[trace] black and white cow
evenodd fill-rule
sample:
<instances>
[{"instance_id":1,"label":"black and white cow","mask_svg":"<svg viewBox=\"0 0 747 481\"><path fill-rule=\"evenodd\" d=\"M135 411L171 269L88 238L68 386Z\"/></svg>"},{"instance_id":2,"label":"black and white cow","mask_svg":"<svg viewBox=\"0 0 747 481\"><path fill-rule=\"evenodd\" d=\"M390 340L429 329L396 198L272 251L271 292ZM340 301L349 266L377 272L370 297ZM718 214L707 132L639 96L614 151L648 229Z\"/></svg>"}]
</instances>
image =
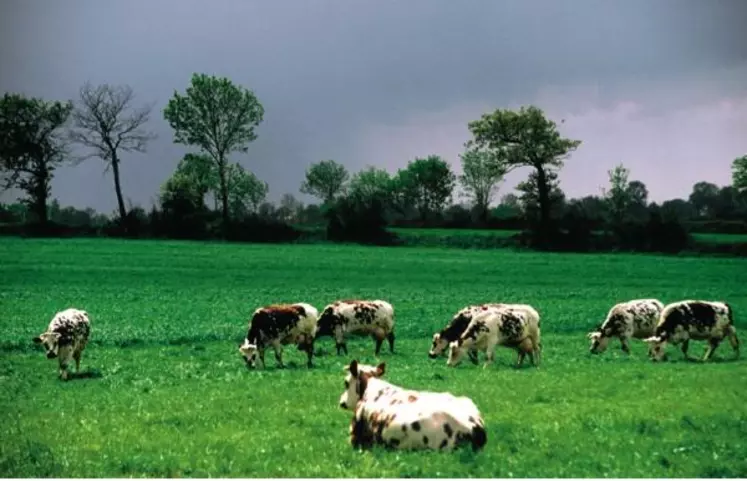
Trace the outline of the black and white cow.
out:
<instances>
[{"instance_id":1,"label":"black and white cow","mask_svg":"<svg viewBox=\"0 0 747 481\"><path fill-rule=\"evenodd\" d=\"M69 308L55 314L46 331L33 339L34 343L43 345L46 351L46 358L51 359L57 358L59 365L59 377L64 380L69 379L68 365L71 360L75 359L76 371L79 372L82 353L88 342L90 334L90 320L86 311L73 308Z\"/></svg>"},{"instance_id":2,"label":"black and white cow","mask_svg":"<svg viewBox=\"0 0 747 481\"><path fill-rule=\"evenodd\" d=\"M456 313L443 329L433 335L431 348L428 355L432 360L436 358L447 349L450 343L457 340L464 332L475 314L498 308L509 304L497 303L485 303L476 305L466 306ZM477 349L473 346L468 351L469 358L475 365L479 363ZM527 307L531 306L520 304L511 304L512 306Z\"/></svg>"},{"instance_id":3,"label":"black and white cow","mask_svg":"<svg viewBox=\"0 0 747 481\"><path fill-rule=\"evenodd\" d=\"M463 445L471 445L474 451L482 450L488 439L481 414L472 400L463 396L455 396L447 392L430 392L405 389L380 379L385 371L385 362L375 367L363 365L354 360L346 367L345 390L340 398L340 407L354 412L350 425L350 443L355 448L368 448L377 445L392 449L417 450L440 450L449 451Z\"/></svg>"},{"instance_id":4,"label":"black and white cow","mask_svg":"<svg viewBox=\"0 0 747 481\"><path fill-rule=\"evenodd\" d=\"M394 349L394 311L391 304L382 300L341 300L326 306L319 317L318 324L317 337L328 336L334 336L336 343L337 354L340 355L342 351L348 352L345 338L347 333L362 335L371 335L375 342L375 354L379 355L383 340L387 338L392 353Z\"/></svg>"},{"instance_id":5,"label":"black and white cow","mask_svg":"<svg viewBox=\"0 0 747 481\"><path fill-rule=\"evenodd\" d=\"M532 362L538 368L541 356L540 321L538 312L530 306L520 306L506 305L488 310L475 314L464 332L457 340L450 343L447 365L452 367L458 365L465 351L474 348L485 351L487 359L484 368L493 363L496 346L503 346L517 350L517 367L521 366L528 353Z\"/></svg>"},{"instance_id":6,"label":"black and white cow","mask_svg":"<svg viewBox=\"0 0 747 481\"><path fill-rule=\"evenodd\" d=\"M616 304L609 310L606 318L596 330L588 333L587 337L591 340L590 353L599 354L605 351L611 338L619 337L622 351L628 354L630 353L629 340L633 338L641 340L652 336L660 315L664 307L663 303L656 299L637 299Z\"/></svg>"},{"instance_id":7,"label":"black and white cow","mask_svg":"<svg viewBox=\"0 0 747 481\"><path fill-rule=\"evenodd\" d=\"M676 345L681 343L681 349L686 359L689 359L688 352L689 340L708 340L709 346L702 360L707 361L724 338L728 338L737 359L739 355L739 343L734 326L733 312L730 306L723 302L716 302L696 300L685 300L669 304L663 309L652 336L644 340L649 344L649 357L654 361L661 361L665 356L665 350L668 343Z\"/></svg>"},{"instance_id":8,"label":"black and white cow","mask_svg":"<svg viewBox=\"0 0 747 481\"><path fill-rule=\"evenodd\" d=\"M269 345L273 347L278 366L283 369L282 354L284 344L297 344L298 349L306 351L308 358L307 366L312 368L313 346L316 333L318 313L317 309L306 303L272 305L260 308L253 313L248 332L244 341L239 347L239 351L245 361L248 368L255 368L257 354L265 367L264 350Z\"/></svg>"}]
</instances>

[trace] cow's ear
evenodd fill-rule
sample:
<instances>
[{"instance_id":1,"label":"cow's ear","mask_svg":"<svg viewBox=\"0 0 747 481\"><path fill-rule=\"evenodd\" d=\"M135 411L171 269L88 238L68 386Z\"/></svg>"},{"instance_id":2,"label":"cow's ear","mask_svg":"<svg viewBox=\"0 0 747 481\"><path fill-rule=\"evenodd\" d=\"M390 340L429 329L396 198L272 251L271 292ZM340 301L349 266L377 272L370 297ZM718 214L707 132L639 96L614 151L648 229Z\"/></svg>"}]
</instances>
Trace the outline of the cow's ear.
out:
<instances>
[{"instance_id":1,"label":"cow's ear","mask_svg":"<svg viewBox=\"0 0 747 481\"><path fill-rule=\"evenodd\" d=\"M32 339L32 340L35 344L39 344L42 343L42 340L40 336L37 336Z\"/></svg>"},{"instance_id":2,"label":"cow's ear","mask_svg":"<svg viewBox=\"0 0 747 481\"><path fill-rule=\"evenodd\" d=\"M385 362L381 362L377 367L377 377L381 377L385 372L386 365Z\"/></svg>"},{"instance_id":3,"label":"cow's ear","mask_svg":"<svg viewBox=\"0 0 747 481\"><path fill-rule=\"evenodd\" d=\"M348 367L349 371L354 377L358 377L358 364L357 360L352 360Z\"/></svg>"}]
</instances>

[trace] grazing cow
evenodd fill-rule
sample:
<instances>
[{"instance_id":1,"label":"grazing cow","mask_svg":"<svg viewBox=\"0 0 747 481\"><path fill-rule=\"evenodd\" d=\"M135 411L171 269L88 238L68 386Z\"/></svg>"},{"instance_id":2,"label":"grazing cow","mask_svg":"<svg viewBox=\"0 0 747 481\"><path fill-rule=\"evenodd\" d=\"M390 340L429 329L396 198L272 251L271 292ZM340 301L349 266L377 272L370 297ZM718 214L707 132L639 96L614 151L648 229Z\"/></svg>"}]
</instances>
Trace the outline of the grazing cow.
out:
<instances>
[{"instance_id":1,"label":"grazing cow","mask_svg":"<svg viewBox=\"0 0 747 481\"><path fill-rule=\"evenodd\" d=\"M739 358L739 343L733 323L733 311L727 303L692 300L686 300L669 304L663 309L653 335L645 340L649 345L649 357L654 361L661 361L665 356L666 343L681 344L681 349L685 358L689 360L688 349L690 340L708 340L709 346L702 360L707 361L723 339L728 337L735 354L735 358Z\"/></svg>"},{"instance_id":2,"label":"grazing cow","mask_svg":"<svg viewBox=\"0 0 747 481\"><path fill-rule=\"evenodd\" d=\"M663 303L656 299L636 299L614 305L609 311L605 320L595 331L588 333L587 337L591 340L590 353L595 354L602 354L606 349L610 339L616 337L620 339L621 348L624 353L629 354L630 348L628 343L630 338L643 339L652 336L660 315L664 307Z\"/></svg>"},{"instance_id":3,"label":"grazing cow","mask_svg":"<svg viewBox=\"0 0 747 481\"><path fill-rule=\"evenodd\" d=\"M32 339L35 344L43 344L48 359L58 358L59 368L59 377L63 380L69 380L68 365L71 359L75 359L76 371L79 372L82 353L86 346L90 335L90 320L86 311L70 308L56 313L48 326L47 331Z\"/></svg>"},{"instance_id":4,"label":"grazing cow","mask_svg":"<svg viewBox=\"0 0 747 481\"><path fill-rule=\"evenodd\" d=\"M473 347L486 352L487 359L484 368L493 362L496 347L500 345L515 349L518 355L516 367L522 366L525 355L529 354L532 363L538 367L540 363L541 352L540 331L540 318L536 310L529 306L517 306L507 305L475 314L464 332L457 340L450 343L447 365L452 367L458 365L465 351Z\"/></svg>"},{"instance_id":5,"label":"grazing cow","mask_svg":"<svg viewBox=\"0 0 747 481\"><path fill-rule=\"evenodd\" d=\"M240 353L244 359L248 368L255 368L257 354L265 367L264 351L267 345L271 345L274 349L278 367L283 368L282 353L284 344L297 344L298 349L306 351L308 358L307 366L312 368L313 346L317 325L318 310L309 304L303 303L272 305L257 309L253 314L245 340L239 347Z\"/></svg>"},{"instance_id":6,"label":"grazing cow","mask_svg":"<svg viewBox=\"0 0 747 481\"><path fill-rule=\"evenodd\" d=\"M451 342L456 341L466 329L475 314L508 305L501 303L484 303L486 304L473 305L465 307L456 313L446 326L440 331L433 335L431 348L428 354L431 359L435 359L443 352L444 352ZM477 365L479 361L477 353L477 349L474 346L468 350L469 357L473 364ZM510 306L529 308L531 306L520 304L513 304Z\"/></svg>"},{"instance_id":7,"label":"grazing cow","mask_svg":"<svg viewBox=\"0 0 747 481\"><path fill-rule=\"evenodd\" d=\"M365 301L361 300L342 300L326 306L319 318L318 324L317 337L328 336L334 336L338 356L343 351L348 354L345 338L346 333L352 333L362 335L370 334L375 341L375 355L379 355L383 340L387 338L392 353L394 349L394 311L391 304L382 300Z\"/></svg>"},{"instance_id":8,"label":"grazing cow","mask_svg":"<svg viewBox=\"0 0 747 481\"><path fill-rule=\"evenodd\" d=\"M385 362L375 367L358 364L355 359L346 368L345 389L340 399L340 408L355 411L350 424L350 441L353 448L369 448L376 444L392 449L412 449L451 450L462 445L471 444L473 450L480 450L488 441L482 417L474 403L467 397L458 397L448 393L426 392L405 389L380 379L385 371Z\"/></svg>"}]
</instances>

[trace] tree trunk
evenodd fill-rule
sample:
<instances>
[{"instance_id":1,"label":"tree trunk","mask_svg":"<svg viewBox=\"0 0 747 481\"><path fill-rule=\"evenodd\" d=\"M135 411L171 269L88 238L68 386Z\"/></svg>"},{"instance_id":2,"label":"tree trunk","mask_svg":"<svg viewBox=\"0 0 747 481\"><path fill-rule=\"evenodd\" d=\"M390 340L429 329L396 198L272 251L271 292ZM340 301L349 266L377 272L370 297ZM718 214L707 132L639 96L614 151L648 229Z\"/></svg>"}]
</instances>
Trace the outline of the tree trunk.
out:
<instances>
[{"instance_id":1,"label":"tree trunk","mask_svg":"<svg viewBox=\"0 0 747 481\"><path fill-rule=\"evenodd\" d=\"M115 151L112 156L112 168L118 205L118 208L121 222L125 222L127 214L124 202L121 188L119 168L119 160Z\"/></svg>"},{"instance_id":2,"label":"tree trunk","mask_svg":"<svg viewBox=\"0 0 747 481\"><path fill-rule=\"evenodd\" d=\"M537 175L537 179L538 197L540 210L539 229L539 240L542 246L545 246L549 240L550 222L550 209L549 188L546 173L542 165L536 165Z\"/></svg>"},{"instance_id":3,"label":"tree trunk","mask_svg":"<svg viewBox=\"0 0 747 481\"><path fill-rule=\"evenodd\" d=\"M39 174L39 176L36 180L36 183L34 191L30 192L32 199L32 209L36 215L38 224L45 227L48 223L47 201L48 191L48 172L44 172Z\"/></svg>"},{"instance_id":4,"label":"tree trunk","mask_svg":"<svg viewBox=\"0 0 747 481\"><path fill-rule=\"evenodd\" d=\"M227 236L229 224L228 195L228 188L227 184L225 162L222 154L219 154L219 166L218 164L219 172L222 208L222 216L224 237Z\"/></svg>"}]
</instances>

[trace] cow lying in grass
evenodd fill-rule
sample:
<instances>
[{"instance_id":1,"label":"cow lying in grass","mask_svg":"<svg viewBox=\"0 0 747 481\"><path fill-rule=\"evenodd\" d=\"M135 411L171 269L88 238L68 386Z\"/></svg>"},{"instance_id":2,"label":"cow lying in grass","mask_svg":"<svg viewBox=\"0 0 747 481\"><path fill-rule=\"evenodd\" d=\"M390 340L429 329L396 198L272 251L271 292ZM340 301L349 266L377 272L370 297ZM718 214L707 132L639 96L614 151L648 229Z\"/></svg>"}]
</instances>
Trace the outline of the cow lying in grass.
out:
<instances>
[{"instance_id":1,"label":"cow lying in grass","mask_svg":"<svg viewBox=\"0 0 747 481\"><path fill-rule=\"evenodd\" d=\"M494 360L496 346L502 346L515 349L518 355L517 360L517 367L521 366L527 353L533 364L538 367L540 363L541 354L540 327L540 318L536 310L529 306L520 306L505 305L500 307L486 310L474 315L464 332L457 340L450 343L447 365L453 367L459 364L465 351L475 348L486 352L487 359L484 368L488 367Z\"/></svg>"},{"instance_id":2,"label":"cow lying in grass","mask_svg":"<svg viewBox=\"0 0 747 481\"><path fill-rule=\"evenodd\" d=\"M630 351L629 342L630 338L643 339L652 336L660 315L664 307L663 303L656 299L636 299L614 305L609 311L605 320L598 328L587 335L591 342L589 351L593 354L599 354L605 351L611 338L619 337L622 351L629 355Z\"/></svg>"},{"instance_id":3,"label":"cow lying in grass","mask_svg":"<svg viewBox=\"0 0 747 481\"><path fill-rule=\"evenodd\" d=\"M76 371L79 372L82 353L88 342L90 334L90 321L86 311L70 308L56 313L48 326L47 331L32 339L34 343L43 345L48 359L58 358L59 367L59 377L64 380L69 379L68 365L71 360L75 359Z\"/></svg>"},{"instance_id":4,"label":"cow lying in grass","mask_svg":"<svg viewBox=\"0 0 747 481\"><path fill-rule=\"evenodd\" d=\"M465 307L456 313L443 329L433 335L431 348L428 354L431 359L435 359L443 352L447 349L450 343L459 339L466 329L474 315L489 310L493 310L505 306L511 306L519 308L526 308L533 309L529 305L519 304L487 303L485 304L473 305ZM468 351L469 357L473 364L477 365L479 361L476 347L472 346Z\"/></svg>"},{"instance_id":5,"label":"cow lying in grass","mask_svg":"<svg viewBox=\"0 0 747 481\"><path fill-rule=\"evenodd\" d=\"M350 443L355 448L368 448L378 445L394 449L413 449L450 450L463 445L471 445L473 450L480 450L488 441L481 414L473 402L468 397L458 397L448 393L425 392L405 389L381 379L385 371L385 362L375 367L363 365L354 360L346 367L345 390L340 398L340 407L354 412L350 425Z\"/></svg>"},{"instance_id":6,"label":"cow lying in grass","mask_svg":"<svg viewBox=\"0 0 747 481\"><path fill-rule=\"evenodd\" d=\"M239 347L239 352L244 359L248 368L255 368L258 354L264 368L265 364L264 351L268 345L273 346L278 367L283 368L282 353L284 344L297 344L299 350L306 351L308 358L307 366L312 368L313 345L316 332L318 312L312 305L304 303L272 305L257 309L253 314L245 340Z\"/></svg>"},{"instance_id":7,"label":"cow lying in grass","mask_svg":"<svg viewBox=\"0 0 747 481\"><path fill-rule=\"evenodd\" d=\"M669 304L664 308L652 336L644 340L649 346L649 357L654 361L660 361L664 359L666 346L670 343L675 345L680 344L683 355L689 360L688 349L690 340L708 340L709 346L702 360L707 361L724 338L728 338L737 359L739 355L739 343L734 326L733 311L727 303L692 300L686 300Z\"/></svg>"},{"instance_id":8,"label":"cow lying in grass","mask_svg":"<svg viewBox=\"0 0 747 481\"><path fill-rule=\"evenodd\" d=\"M318 320L318 326L317 337L328 336L334 336L336 343L337 354L348 353L345 337L347 333L372 336L375 342L375 355L379 355L383 341L387 338L392 353L394 348L394 311L391 304L382 300L367 301L363 300L344 300L335 302L326 306Z\"/></svg>"}]
</instances>

